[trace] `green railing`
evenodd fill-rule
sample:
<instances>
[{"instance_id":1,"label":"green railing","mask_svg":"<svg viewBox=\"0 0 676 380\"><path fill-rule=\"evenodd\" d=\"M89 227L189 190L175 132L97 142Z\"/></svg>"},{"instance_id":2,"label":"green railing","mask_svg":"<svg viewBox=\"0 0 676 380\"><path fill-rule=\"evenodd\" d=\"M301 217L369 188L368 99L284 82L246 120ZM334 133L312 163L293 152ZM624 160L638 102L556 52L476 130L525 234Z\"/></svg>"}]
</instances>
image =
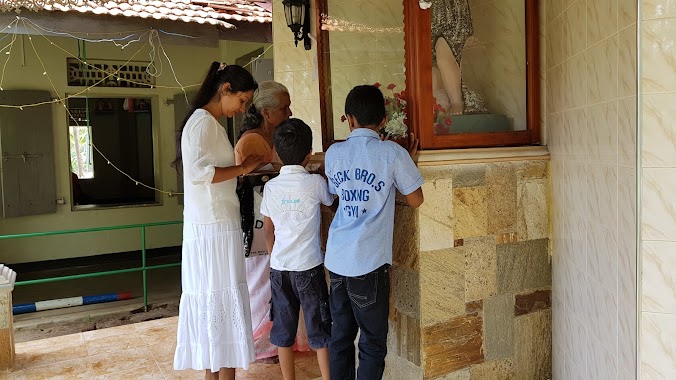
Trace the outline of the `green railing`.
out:
<instances>
[{"instance_id":1,"label":"green railing","mask_svg":"<svg viewBox=\"0 0 676 380\"><path fill-rule=\"evenodd\" d=\"M166 222L159 222L139 224L111 226L68 230L39 232L5 235L0 235L0 240L9 239L39 237L83 233L107 231L130 229L140 229L141 233L141 258L142 262L140 267L115 270L93 272L81 274L45 278L23 281L17 281L14 285L19 286L87 278L142 271L143 287L144 311L148 310L147 270L149 270L180 266L180 263L174 263L146 266L146 228L151 227L182 224L182 221L168 221Z\"/></svg>"}]
</instances>

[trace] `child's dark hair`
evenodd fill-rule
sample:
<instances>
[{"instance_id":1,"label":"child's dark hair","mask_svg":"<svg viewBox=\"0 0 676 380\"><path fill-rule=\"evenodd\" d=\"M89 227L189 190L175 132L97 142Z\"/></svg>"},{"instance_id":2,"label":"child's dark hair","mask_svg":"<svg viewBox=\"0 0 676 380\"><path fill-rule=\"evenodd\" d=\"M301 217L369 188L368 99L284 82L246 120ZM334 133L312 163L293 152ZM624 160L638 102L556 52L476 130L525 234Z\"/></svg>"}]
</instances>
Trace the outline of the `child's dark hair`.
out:
<instances>
[{"instance_id":1,"label":"child's dark hair","mask_svg":"<svg viewBox=\"0 0 676 380\"><path fill-rule=\"evenodd\" d=\"M386 116L383 93L373 85L361 85L353 88L348 95L345 102L345 115L349 115L353 116L361 127L376 125L380 125Z\"/></svg>"},{"instance_id":2,"label":"child's dark hair","mask_svg":"<svg viewBox=\"0 0 676 380\"><path fill-rule=\"evenodd\" d=\"M279 157L284 165L300 165L312 149L312 132L309 126L300 119L291 118L281 123L276 129L273 136L273 141L274 147Z\"/></svg>"},{"instance_id":3,"label":"child's dark hair","mask_svg":"<svg viewBox=\"0 0 676 380\"><path fill-rule=\"evenodd\" d=\"M242 67L237 65L228 65L222 68L221 62L213 62L198 92L194 98L190 108L177 131L176 142L176 156L171 165L175 168L180 175L182 170L182 162L181 139L183 130L188 120L196 110L205 106L214 98L221 87L226 82L230 84L230 92L234 93L255 90L258 88L258 84L250 73Z\"/></svg>"}]
</instances>

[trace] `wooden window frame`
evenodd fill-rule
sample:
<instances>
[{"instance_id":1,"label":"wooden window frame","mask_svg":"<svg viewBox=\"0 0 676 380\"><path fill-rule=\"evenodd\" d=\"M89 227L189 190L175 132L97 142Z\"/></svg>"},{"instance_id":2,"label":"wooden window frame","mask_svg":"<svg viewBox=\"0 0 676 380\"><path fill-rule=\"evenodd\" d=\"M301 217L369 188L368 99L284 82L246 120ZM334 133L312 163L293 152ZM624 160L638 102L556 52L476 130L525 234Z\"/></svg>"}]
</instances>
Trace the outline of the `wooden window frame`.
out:
<instances>
[{"instance_id":1,"label":"wooden window frame","mask_svg":"<svg viewBox=\"0 0 676 380\"><path fill-rule=\"evenodd\" d=\"M422 10L417 0L403 0L404 10L404 36L408 124L420 141L420 148L425 150L463 148L534 145L540 143L540 93L539 12L538 0L525 0L526 18L525 30L526 38L526 114L527 129L523 131L476 133L467 133L440 135L434 133L433 107L432 78L431 9ZM322 17L328 12L328 0L316 0L315 12L317 43L317 62L318 66L323 150L327 150L330 145L337 141L334 137L331 79L329 32L321 29Z\"/></svg>"}]
</instances>

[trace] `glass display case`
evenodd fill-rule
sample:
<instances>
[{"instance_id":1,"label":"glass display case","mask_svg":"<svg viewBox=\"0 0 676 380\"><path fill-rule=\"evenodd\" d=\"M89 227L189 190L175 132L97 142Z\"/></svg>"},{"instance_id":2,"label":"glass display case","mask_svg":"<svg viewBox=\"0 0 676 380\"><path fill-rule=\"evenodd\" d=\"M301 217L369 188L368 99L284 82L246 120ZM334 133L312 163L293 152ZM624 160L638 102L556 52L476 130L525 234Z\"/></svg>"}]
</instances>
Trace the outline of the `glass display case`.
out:
<instances>
[{"instance_id":1,"label":"glass display case","mask_svg":"<svg viewBox=\"0 0 676 380\"><path fill-rule=\"evenodd\" d=\"M538 13L537 0L435 0L427 1L375 0L318 0L318 61L323 119L323 141L325 150L334 141L345 139L349 133L343 114L344 99L351 88L360 84L379 85L385 96L388 113L387 134L395 138L406 131L415 132L420 139L422 149L431 149L527 145L540 142L540 94Z\"/></svg>"}]
</instances>

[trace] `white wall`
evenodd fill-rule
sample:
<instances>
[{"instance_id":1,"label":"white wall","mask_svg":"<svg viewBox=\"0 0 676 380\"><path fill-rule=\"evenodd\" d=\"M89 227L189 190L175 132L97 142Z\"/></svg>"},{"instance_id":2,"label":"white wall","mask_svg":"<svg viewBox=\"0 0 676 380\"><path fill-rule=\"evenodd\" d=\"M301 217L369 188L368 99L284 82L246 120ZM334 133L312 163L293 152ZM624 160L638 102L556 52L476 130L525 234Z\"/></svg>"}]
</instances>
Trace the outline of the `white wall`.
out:
<instances>
[{"instance_id":1,"label":"white wall","mask_svg":"<svg viewBox=\"0 0 676 380\"><path fill-rule=\"evenodd\" d=\"M636 273L636 134L637 74L636 67L637 8L634 0L573 0L540 2L546 22L546 76L547 140L552 159L553 291L553 365L554 379L636 379Z\"/></svg>"},{"instance_id":2,"label":"white wall","mask_svg":"<svg viewBox=\"0 0 676 380\"><path fill-rule=\"evenodd\" d=\"M640 78L642 86L639 103L640 111L641 159L639 167L641 187L640 249L642 274L641 305L640 373L643 380L676 379L676 294L676 195L676 71L674 65L676 58L676 8L673 1L663 0L643 0L639 28L641 44L640 56L641 68Z\"/></svg>"},{"instance_id":3,"label":"white wall","mask_svg":"<svg viewBox=\"0 0 676 380\"><path fill-rule=\"evenodd\" d=\"M283 84L288 88L291 98L291 108L294 118L299 118L309 125L313 132L313 152L323 152L321 134L321 109L319 101L320 94L316 68L316 59L317 53L316 44L313 40L311 50L304 50L302 40L296 48L293 41L293 34L286 24L283 5L281 1L275 1L273 5L273 28L275 80ZM311 24L310 29L314 35L316 20L311 15ZM310 9L315 9L315 1L311 0Z\"/></svg>"},{"instance_id":4,"label":"white wall","mask_svg":"<svg viewBox=\"0 0 676 380\"><path fill-rule=\"evenodd\" d=\"M182 216L182 206L178 205L177 198L163 194L161 206L93 210L89 211L71 211L70 198L70 178L67 131L67 116L64 108L59 105L48 105L52 108L55 155L56 187L57 198L65 198L68 204L59 206L56 214L5 219L0 221L0 235L9 234L143 223L150 222L180 220ZM140 232L135 230L68 235L63 236L5 240L0 244L0 263L15 263L76 257L140 249ZM175 190L177 186L177 177L170 164L174 157L175 143L173 106L164 104L164 100L182 92L179 88L161 88L165 87L178 87L167 61L163 58L163 72L157 79L157 89L110 88L92 88L89 95L142 96L152 98L153 128L155 132L156 180L157 186L165 190ZM199 84L213 60L232 62L241 55L265 45L261 44L230 41L220 41L219 47L209 48L186 45L163 45L179 80L183 86ZM50 90L56 96L32 47L28 36L18 36L11 53L2 85L5 90L20 89ZM47 74L52 80L60 97L82 91L82 87L68 87L66 74L66 60L68 53L77 55L77 44L75 39L50 37L52 41L66 52L52 45L42 37L33 35L32 40L40 57L47 67ZM110 43L87 43L87 58L94 59L127 60L136 54L134 61L149 61L150 45L143 46L145 40L121 50ZM181 240L181 225L168 227L156 227L148 230L148 248L179 245ZM40 112L40 108L27 108L24 112Z\"/></svg>"}]
</instances>

